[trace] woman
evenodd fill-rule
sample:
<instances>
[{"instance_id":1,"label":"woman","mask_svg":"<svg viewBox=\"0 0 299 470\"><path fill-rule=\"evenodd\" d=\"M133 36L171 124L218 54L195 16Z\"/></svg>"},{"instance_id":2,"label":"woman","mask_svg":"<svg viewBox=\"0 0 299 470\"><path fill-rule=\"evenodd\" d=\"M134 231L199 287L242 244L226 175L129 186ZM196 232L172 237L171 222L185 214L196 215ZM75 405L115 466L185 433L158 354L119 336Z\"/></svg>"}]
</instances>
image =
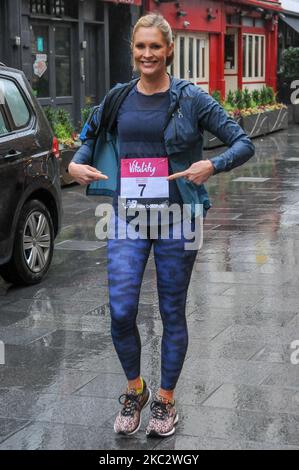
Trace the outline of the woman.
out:
<instances>
[{"instance_id":1,"label":"woman","mask_svg":"<svg viewBox=\"0 0 299 470\"><path fill-rule=\"evenodd\" d=\"M160 207L164 208L176 203L179 207L188 206L192 224L196 220L197 208L202 206L204 216L210 205L207 193L202 183L221 171L228 171L246 162L254 153L254 147L244 132L206 92L187 81L175 79L167 74L167 68L173 61L174 48L171 27L161 15L149 14L139 19L134 28L132 36L132 51L135 69L139 72L140 78L116 87L95 110L82 131L83 144L76 154L69 167L70 174L81 184L90 184L90 194L114 194L113 204L119 224L119 208L138 207L148 214L159 200ZM157 275L157 283L160 311L163 324L163 333L161 353L161 386L151 404L151 415L146 431L147 436L168 436L174 433L178 417L175 406L174 391L184 362L188 341L185 313L186 295L197 250L186 250L184 234L179 238L172 237L175 223L170 223L170 238L164 239L160 234L153 239L149 230L151 222L147 219L145 236L135 239L118 237L108 240L108 273L111 319L111 332L114 345L128 381L127 390L119 399L123 407L115 419L114 432L129 435L139 431L141 412L151 399L151 392L140 374L140 362L141 344L136 322L140 289L144 271L151 247L153 244ZM209 130L230 147L221 155L209 160L202 160L203 129ZM158 185L150 184L151 189L144 198L142 192L147 190L146 184L138 184L138 178L127 178L131 168L152 169L157 163L164 177ZM126 214L126 225L131 221L130 217Z\"/></svg>"}]
</instances>

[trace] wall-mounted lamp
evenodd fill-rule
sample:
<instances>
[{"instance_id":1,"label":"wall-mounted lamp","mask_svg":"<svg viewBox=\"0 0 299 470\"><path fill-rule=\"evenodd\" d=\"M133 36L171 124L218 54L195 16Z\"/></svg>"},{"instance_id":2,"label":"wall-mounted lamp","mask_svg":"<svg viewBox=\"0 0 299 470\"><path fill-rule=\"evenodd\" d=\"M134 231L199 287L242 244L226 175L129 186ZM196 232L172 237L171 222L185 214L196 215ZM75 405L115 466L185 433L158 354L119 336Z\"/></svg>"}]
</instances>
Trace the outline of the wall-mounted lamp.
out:
<instances>
[{"instance_id":1,"label":"wall-mounted lamp","mask_svg":"<svg viewBox=\"0 0 299 470\"><path fill-rule=\"evenodd\" d=\"M263 13L264 11L264 9L260 7L256 7L255 10L260 13Z\"/></svg>"},{"instance_id":2,"label":"wall-mounted lamp","mask_svg":"<svg viewBox=\"0 0 299 470\"><path fill-rule=\"evenodd\" d=\"M21 45L21 37L19 36L15 36L11 38L11 42L14 47L20 47Z\"/></svg>"},{"instance_id":3,"label":"wall-mounted lamp","mask_svg":"<svg viewBox=\"0 0 299 470\"><path fill-rule=\"evenodd\" d=\"M213 9L211 8L207 8L207 17L208 21L216 19L216 17L217 16L213 15Z\"/></svg>"},{"instance_id":4,"label":"wall-mounted lamp","mask_svg":"<svg viewBox=\"0 0 299 470\"><path fill-rule=\"evenodd\" d=\"M176 12L176 15L179 17L183 17L187 16L187 12L180 10Z\"/></svg>"},{"instance_id":5,"label":"wall-mounted lamp","mask_svg":"<svg viewBox=\"0 0 299 470\"><path fill-rule=\"evenodd\" d=\"M273 19L273 15L269 12L266 12L264 16L265 21L266 20L270 20Z\"/></svg>"}]
</instances>

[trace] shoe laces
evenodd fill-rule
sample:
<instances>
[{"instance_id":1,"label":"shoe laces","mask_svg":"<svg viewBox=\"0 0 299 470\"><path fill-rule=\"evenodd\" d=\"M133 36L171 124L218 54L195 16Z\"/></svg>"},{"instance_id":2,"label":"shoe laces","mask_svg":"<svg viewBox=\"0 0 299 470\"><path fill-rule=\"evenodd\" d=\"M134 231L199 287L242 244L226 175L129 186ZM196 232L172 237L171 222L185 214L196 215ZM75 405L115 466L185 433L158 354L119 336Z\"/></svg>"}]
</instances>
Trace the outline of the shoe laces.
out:
<instances>
[{"instance_id":1,"label":"shoe laces","mask_svg":"<svg viewBox=\"0 0 299 470\"><path fill-rule=\"evenodd\" d=\"M133 416L135 412L140 406L139 402L139 398L135 391L130 391L121 395L119 398L119 403L123 405L123 408L121 412L121 415L126 416Z\"/></svg>"},{"instance_id":2,"label":"shoe laces","mask_svg":"<svg viewBox=\"0 0 299 470\"><path fill-rule=\"evenodd\" d=\"M156 400L151 403L150 408L153 418L160 420L164 420L167 416L168 415L168 411L167 406L170 404L160 401Z\"/></svg>"}]
</instances>

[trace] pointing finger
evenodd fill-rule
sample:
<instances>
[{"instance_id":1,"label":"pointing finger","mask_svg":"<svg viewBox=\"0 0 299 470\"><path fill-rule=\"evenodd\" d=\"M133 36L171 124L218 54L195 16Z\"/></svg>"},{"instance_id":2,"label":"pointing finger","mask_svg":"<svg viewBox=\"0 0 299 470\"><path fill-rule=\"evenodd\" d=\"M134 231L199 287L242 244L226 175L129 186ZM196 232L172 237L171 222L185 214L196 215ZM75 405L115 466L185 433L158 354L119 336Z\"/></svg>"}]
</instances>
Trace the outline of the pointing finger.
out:
<instances>
[{"instance_id":1,"label":"pointing finger","mask_svg":"<svg viewBox=\"0 0 299 470\"><path fill-rule=\"evenodd\" d=\"M188 173L187 169L186 171L178 172L168 176L167 179L168 181L176 179L187 175Z\"/></svg>"}]
</instances>

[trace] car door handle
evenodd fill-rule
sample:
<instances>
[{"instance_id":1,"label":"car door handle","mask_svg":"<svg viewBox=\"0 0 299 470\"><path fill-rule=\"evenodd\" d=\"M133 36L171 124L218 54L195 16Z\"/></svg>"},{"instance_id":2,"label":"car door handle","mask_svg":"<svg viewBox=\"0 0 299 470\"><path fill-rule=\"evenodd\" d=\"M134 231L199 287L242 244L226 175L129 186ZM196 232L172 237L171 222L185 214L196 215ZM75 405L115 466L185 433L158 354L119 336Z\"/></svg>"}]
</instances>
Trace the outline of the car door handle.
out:
<instances>
[{"instance_id":1,"label":"car door handle","mask_svg":"<svg viewBox=\"0 0 299 470\"><path fill-rule=\"evenodd\" d=\"M6 159L14 157L17 157L21 155L22 153L22 152L14 150L14 149L10 150L4 157Z\"/></svg>"}]
</instances>

